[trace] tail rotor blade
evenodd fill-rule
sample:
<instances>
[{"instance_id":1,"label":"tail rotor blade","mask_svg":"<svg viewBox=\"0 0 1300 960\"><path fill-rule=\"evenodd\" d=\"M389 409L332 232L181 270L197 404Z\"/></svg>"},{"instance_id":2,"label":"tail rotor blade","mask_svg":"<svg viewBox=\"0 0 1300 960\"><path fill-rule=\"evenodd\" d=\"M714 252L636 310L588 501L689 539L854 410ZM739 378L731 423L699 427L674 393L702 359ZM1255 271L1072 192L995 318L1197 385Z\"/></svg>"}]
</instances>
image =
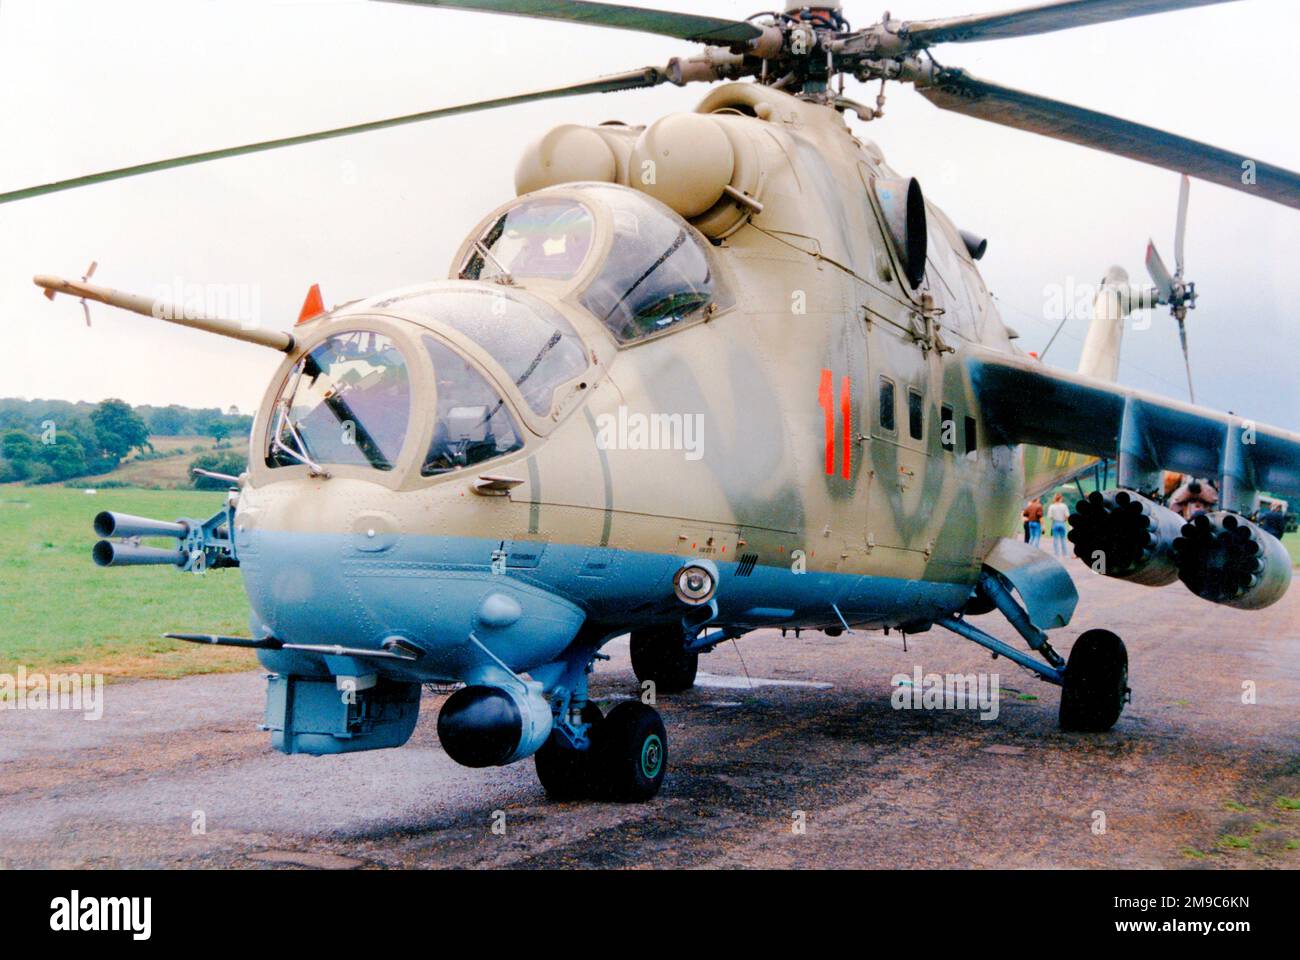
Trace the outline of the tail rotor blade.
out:
<instances>
[{"instance_id":1,"label":"tail rotor blade","mask_svg":"<svg viewBox=\"0 0 1300 960\"><path fill-rule=\"evenodd\" d=\"M1184 361L1189 390L1189 396L1191 403L1196 404L1191 371L1185 321L1180 317L1178 321L1179 334Z\"/></svg>"},{"instance_id":2,"label":"tail rotor blade","mask_svg":"<svg viewBox=\"0 0 1300 960\"><path fill-rule=\"evenodd\" d=\"M1146 266L1149 274L1159 293L1160 302L1169 303L1173 295L1174 282L1164 262L1157 251L1153 241L1149 241L1146 257Z\"/></svg>"},{"instance_id":3,"label":"tail rotor blade","mask_svg":"<svg viewBox=\"0 0 1300 960\"><path fill-rule=\"evenodd\" d=\"M1190 187L1190 177L1184 174L1181 181L1175 240L1175 261L1176 277L1180 279L1184 276L1184 260L1186 227Z\"/></svg>"}]
</instances>

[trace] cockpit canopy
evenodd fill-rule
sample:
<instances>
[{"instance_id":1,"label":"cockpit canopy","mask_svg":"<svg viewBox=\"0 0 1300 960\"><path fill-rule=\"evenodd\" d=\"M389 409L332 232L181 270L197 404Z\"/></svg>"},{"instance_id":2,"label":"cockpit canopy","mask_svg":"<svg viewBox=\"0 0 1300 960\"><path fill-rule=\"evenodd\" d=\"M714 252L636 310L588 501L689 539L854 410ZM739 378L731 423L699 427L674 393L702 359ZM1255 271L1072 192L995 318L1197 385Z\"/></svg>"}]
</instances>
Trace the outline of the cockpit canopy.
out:
<instances>
[{"instance_id":1,"label":"cockpit canopy","mask_svg":"<svg viewBox=\"0 0 1300 960\"><path fill-rule=\"evenodd\" d=\"M663 204L633 189L609 184L577 184L543 191L521 198L490 221L470 245L459 272L461 279L490 280L507 276L516 281L536 280L571 283L576 299L608 329L621 346L636 343L707 316L709 312L730 306L732 301L718 278L710 246L692 226Z\"/></svg>"},{"instance_id":2,"label":"cockpit canopy","mask_svg":"<svg viewBox=\"0 0 1300 960\"><path fill-rule=\"evenodd\" d=\"M627 187L577 183L524 196L491 219L468 245L459 273L462 280L489 281L413 288L357 305L358 328L331 333L302 355L288 372L270 411L264 461L269 468L306 467L314 474L341 468L394 472L404 454L425 477L443 476L524 449L525 430L544 431L570 396L585 388L597 352L582 338L596 328L577 314L578 306L599 321L621 347L679 330L733 303L716 271L710 246L696 230L663 204ZM417 462L412 446L428 452Z\"/></svg>"},{"instance_id":3,"label":"cockpit canopy","mask_svg":"<svg viewBox=\"0 0 1300 960\"><path fill-rule=\"evenodd\" d=\"M428 296L428 312L440 323L453 329L471 340L499 364L535 414L545 417L551 411L557 389L582 374L588 368L588 356L583 342L565 317L538 298L507 288L488 289L477 286L459 290L442 289ZM411 302L410 307L418 310L422 305Z\"/></svg>"},{"instance_id":4,"label":"cockpit canopy","mask_svg":"<svg viewBox=\"0 0 1300 960\"><path fill-rule=\"evenodd\" d=\"M460 279L491 280L507 275L520 279L572 280L587 258L593 244L596 225L591 213L584 205L568 199L528 198L501 214L478 240L460 274Z\"/></svg>"},{"instance_id":5,"label":"cockpit canopy","mask_svg":"<svg viewBox=\"0 0 1300 960\"><path fill-rule=\"evenodd\" d=\"M333 334L307 351L290 370L272 412L265 460L269 467L305 466L321 473L332 467L359 467L392 472L400 459L417 407L435 410L433 434L420 470L423 477L439 476L520 450L525 438L516 418L520 412L541 420L553 412L563 389L581 381L590 364L587 348L566 318L546 302L519 289L466 284L416 290L383 300L390 307L400 303L405 314L435 320L413 342L375 330L357 329ZM421 370L432 389L418 386Z\"/></svg>"},{"instance_id":6,"label":"cockpit canopy","mask_svg":"<svg viewBox=\"0 0 1300 960\"><path fill-rule=\"evenodd\" d=\"M303 465L316 469L326 464L393 470L404 444L411 415L412 394L407 359L391 338L376 332L361 329L331 336L304 355L292 369L273 412L265 461L270 468Z\"/></svg>"},{"instance_id":7,"label":"cockpit canopy","mask_svg":"<svg viewBox=\"0 0 1300 960\"><path fill-rule=\"evenodd\" d=\"M338 467L367 468L387 472L395 469L406 443L413 416L412 368L420 364L419 356L382 333L356 329L331 336L304 355L292 369L272 412L265 462L270 468L304 466L315 472L328 472ZM500 391L473 362L444 341L426 333L418 341L432 369L434 424L420 468L421 477L439 476L494 459L524 448L523 434Z\"/></svg>"}]
</instances>

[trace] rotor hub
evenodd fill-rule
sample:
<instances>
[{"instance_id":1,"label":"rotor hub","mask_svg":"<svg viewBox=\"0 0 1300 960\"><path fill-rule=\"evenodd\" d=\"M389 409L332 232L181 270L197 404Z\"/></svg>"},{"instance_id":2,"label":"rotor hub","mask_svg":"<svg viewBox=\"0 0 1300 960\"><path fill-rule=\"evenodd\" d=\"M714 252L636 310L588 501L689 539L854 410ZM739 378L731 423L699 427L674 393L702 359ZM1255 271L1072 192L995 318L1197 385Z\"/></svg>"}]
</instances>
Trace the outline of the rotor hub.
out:
<instances>
[{"instance_id":1,"label":"rotor hub","mask_svg":"<svg viewBox=\"0 0 1300 960\"><path fill-rule=\"evenodd\" d=\"M837 0L819 0L811 3L787 2L784 13L789 16L795 16L806 10L816 13L821 11L832 12L840 12L843 4Z\"/></svg>"}]
</instances>

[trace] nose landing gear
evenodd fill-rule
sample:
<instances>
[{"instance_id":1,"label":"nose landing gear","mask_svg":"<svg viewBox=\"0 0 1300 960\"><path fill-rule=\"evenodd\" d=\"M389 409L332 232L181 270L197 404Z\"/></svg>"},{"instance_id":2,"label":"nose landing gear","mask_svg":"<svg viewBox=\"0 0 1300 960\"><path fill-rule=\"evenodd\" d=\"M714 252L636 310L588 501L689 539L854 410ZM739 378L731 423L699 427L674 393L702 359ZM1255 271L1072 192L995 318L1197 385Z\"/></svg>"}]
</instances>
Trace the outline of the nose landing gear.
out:
<instances>
[{"instance_id":1,"label":"nose landing gear","mask_svg":"<svg viewBox=\"0 0 1300 960\"><path fill-rule=\"evenodd\" d=\"M577 750L561 730L555 728L541 749L534 755L535 767L538 778L550 799L561 802L585 799L590 795L592 767L590 743L587 749ZM589 725L588 738L605 718L595 702L588 701L581 711L581 722Z\"/></svg>"},{"instance_id":2,"label":"nose landing gear","mask_svg":"<svg viewBox=\"0 0 1300 960\"><path fill-rule=\"evenodd\" d=\"M638 701L628 701L616 705L607 717L601 718L599 709L589 702L582 712L582 722L592 724L589 730L590 746L584 750L575 749L560 730L555 731L535 757L537 775L549 797L554 800L599 799L622 803L644 802L654 797L660 789L667 770L667 739L665 727L657 711Z\"/></svg>"},{"instance_id":3,"label":"nose landing gear","mask_svg":"<svg viewBox=\"0 0 1300 960\"><path fill-rule=\"evenodd\" d=\"M639 701L626 701L615 707L607 718L594 730L593 753L600 779L597 795L618 802L642 802L655 796L661 787L667 768L667 737L664 725L657 711Z\"/></svg>"}]
</instances>

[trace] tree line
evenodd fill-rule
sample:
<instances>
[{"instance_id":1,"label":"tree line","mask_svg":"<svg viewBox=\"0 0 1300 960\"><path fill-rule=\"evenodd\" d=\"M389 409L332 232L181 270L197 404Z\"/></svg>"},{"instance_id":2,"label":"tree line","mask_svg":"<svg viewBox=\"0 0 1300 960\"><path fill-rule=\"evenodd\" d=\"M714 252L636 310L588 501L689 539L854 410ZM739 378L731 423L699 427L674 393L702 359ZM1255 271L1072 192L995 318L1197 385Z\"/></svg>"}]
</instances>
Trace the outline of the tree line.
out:
<instances>
[{"instance_id":1,"label":"tree line","mask_svg":"<svg viewBox=\"0 0 1300 960\"><path fill-rule=\"evenodd\" d=\"M143 457L155 455L150 437L163 436L212 437L220 444L228 438L248 434L253 420L233 407L224 412L218 408L194 409L173 405L164 407L132 406L119 399L107 399L97 404L54 400L30 400L0 398L0 482L19 480L37 484L109 473L134 452Z\"/></svg>"}]
</instances>

